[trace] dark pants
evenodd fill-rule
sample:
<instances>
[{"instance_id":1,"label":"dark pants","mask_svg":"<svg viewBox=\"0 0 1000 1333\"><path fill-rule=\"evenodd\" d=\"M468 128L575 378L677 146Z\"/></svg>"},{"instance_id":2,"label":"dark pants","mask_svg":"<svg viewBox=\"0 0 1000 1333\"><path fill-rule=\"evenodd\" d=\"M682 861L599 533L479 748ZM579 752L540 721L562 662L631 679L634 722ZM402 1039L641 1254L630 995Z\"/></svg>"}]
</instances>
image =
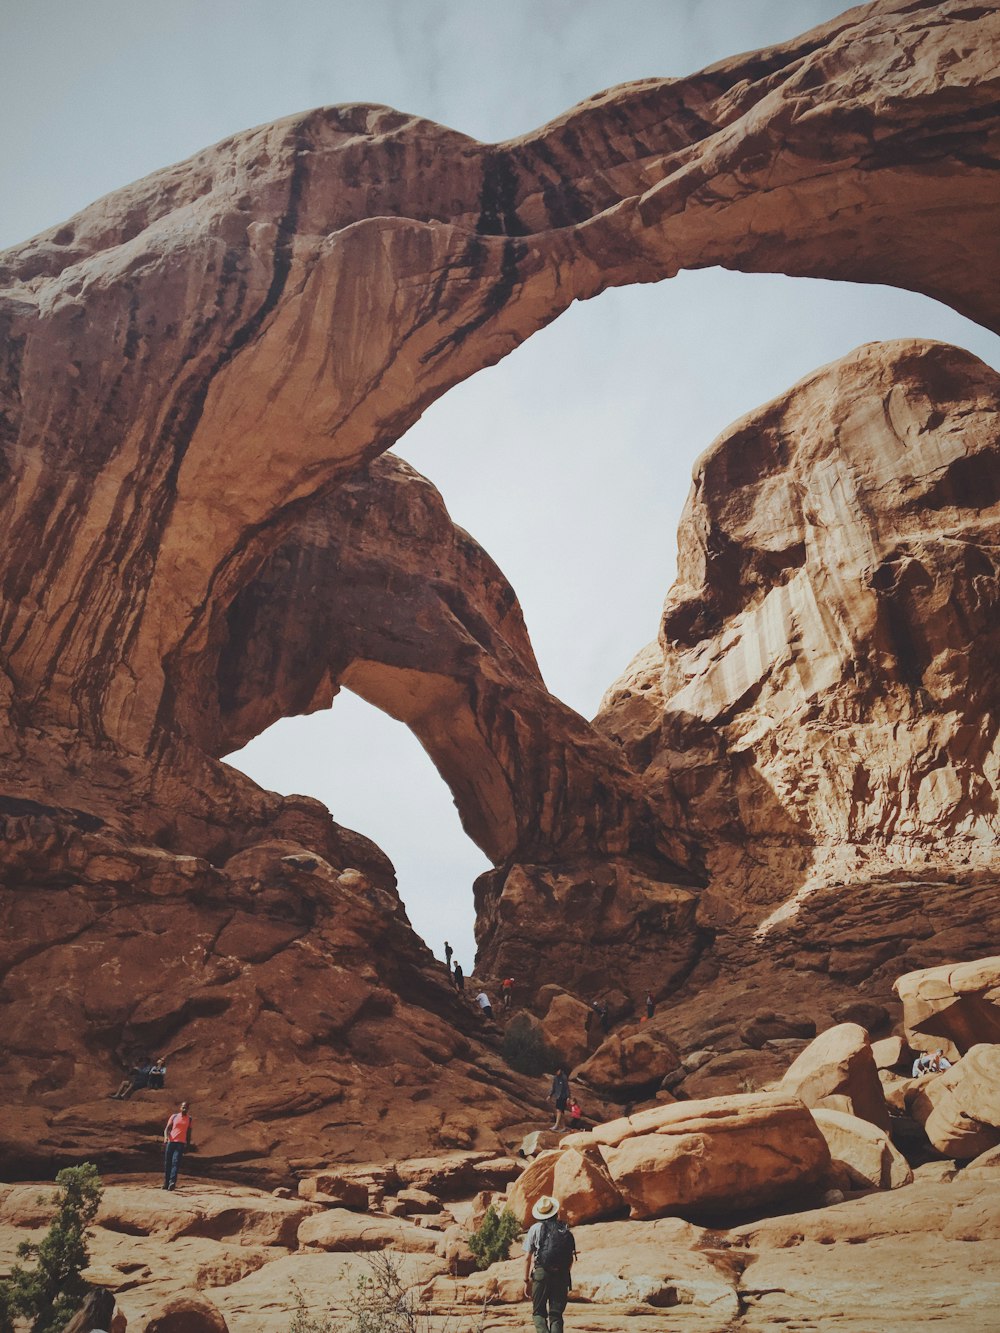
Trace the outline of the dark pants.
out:
<instances>
[{"instance_id":1,"label":"dark pants","mask_svg":"<svg viewBox=\"0 0 1000 1333\"><path fill-rule=\"evenodd\" d=\"M549 1270L536 1265L532 1272L532 1311L535 1333L563 1333L563 1313L567 1303L570 1277L569 1270Z\"/></svg>"},{"instance_id":2,"label":"dark pants","mask_svg":"<svg viewBox=\"0 0 1000 1333\"><path fill-rule=\"evenodd\" d=\"M165 1146L164 1159L164 1189L172 1190L175 1186L181 1161L186 1145L181 1142L167 1142Z\"/></svg>"}]
</instances>

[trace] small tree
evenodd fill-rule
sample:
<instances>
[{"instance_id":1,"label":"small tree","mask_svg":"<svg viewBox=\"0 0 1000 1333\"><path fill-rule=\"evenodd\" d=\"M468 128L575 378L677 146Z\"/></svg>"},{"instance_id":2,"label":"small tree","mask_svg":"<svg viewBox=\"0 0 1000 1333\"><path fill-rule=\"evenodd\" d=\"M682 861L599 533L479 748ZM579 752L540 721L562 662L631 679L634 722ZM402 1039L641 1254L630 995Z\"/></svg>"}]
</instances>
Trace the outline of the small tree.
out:
<instances>
[{"instance_id":1,"label":"small tree","mask_svg":"<svg viewBox=\"0 0 1000 1333\"><path fill-rule=\"evenodd\" d=\"M85 1231L96 1215L102 1193L99 1175L94 1164L86 1163L78 1167L64 1168L55 1179L61 1191L56 1198L56 1215L41 1243L22 1242L16 1251L20 1259L35 1257L37 1265L29 1270L16 1263L8 1280L0 1285L0 1333L10 1326L10 1315L31 1319L31 1333L59 1333L81 1305L89 1289L81 1276L89 1261Z\"/></svg>"},{"instance_id":2,"label":"small tree","mask_svg":"<svg viewBox=\"0 0 1000 1333\"><path fill-rule=\"evenodd\" d=\"M541 1030L528 1016L523 1014L517 1016L507 1025L502 1042L501 1053L508 1066L525 1075L538 1076L556 1068L559 1060L547 1043Z\"/></svg>"},{"instance_id":3,"label":"small tree","mask_svg":"<svg viewBox=\"0 0 1000 1333\"><path fill-rule=\"evenodd\" d=\"M494 1205L490 1204L478 1229L469 1236L468 1245L476 1259L478 1269L484 1269L495 1263L508 1259L510 1246L521 1230L519 1222L510 1209L505 1206L502 1212L498 1214Z\"/></svg>"}]
</instances>

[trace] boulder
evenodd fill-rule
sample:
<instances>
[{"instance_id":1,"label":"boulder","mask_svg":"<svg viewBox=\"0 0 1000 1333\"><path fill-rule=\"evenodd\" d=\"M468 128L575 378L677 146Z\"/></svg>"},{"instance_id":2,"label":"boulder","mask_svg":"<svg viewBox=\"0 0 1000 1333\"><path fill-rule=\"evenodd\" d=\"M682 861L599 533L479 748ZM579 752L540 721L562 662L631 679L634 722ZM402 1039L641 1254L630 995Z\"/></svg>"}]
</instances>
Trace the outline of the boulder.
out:
<instances>
[{"instance_id":1,"label":"boulder","mask_svg":"<svg viewBox=\"0 0 1000 1333\"><path fill-rule=\"evenodd\" d=\"M890 1022L890 1015L884 1006L870 1001L852 1001L834 1008L831 1016L836 1024L853 1023L863 1027L870 1035L884 1029Z\"/></svg>"},{"instance_id":2,"label":"boulder","mask_svg":"<svg viewBox=\"0 0 1000 1333\"><path fill-rule=\"evenodd\" d=\"M572 1077L613 1100L624 1101L656 1090L664 1077L681 1067L680 1053L667 1037L654 1028L625 1035L614 1033L607 1038L587 1061L574 1070Z\"/></svg>"},{"instance_id":3,"label":"boulder","mask_svg":"<svg viewBox=\"0 0 1000 1333\"><path fill-rule=\"evenodd\" d=\"M414 1188L407 1188L399 1191L396 1196L397 1204L402 1205L405 1215L426 1214L433 1214L440 1213L442 1209L442 1204L434 1195L425 1190Z\"/></svg>"},{"instance_id":4,"label":"boulder","mask_svg":"<svg viewBox=\"0 0 1000 1333\"><path fill-rule=\"evenodd\" d=\"M560 1155L558 1151L549 1151L538 1156L509 1188L507 1198L507 1205L525 1230L531 1223L531 1209L540 1196L554 1194L553 1180L556 1164Z\"/></svg>"},{"instance_id":5,"label":"boulder","mask_svg":"<svg viewBox=\"0 0 1000 1333\"><path fill-rule=\"evenodd\" d=\"M303 1178L298 1184L298 1195L309 1202L319 1202L329 1206L351 1209L362 1212L367 1211L369 1200L368 1186L362 1181L347 1179L335 1172L327 1171Z\"/></svg>"},{"instance_id":6,"label":"boulder","mask_svg":"<svg viewBox=\"0 0 1000 1333\"><path fill-rule=\"evenodd\" d=\"M593 1222L625 1211L624 1200L611 1178L599 1146L566 1148L558 1154L553 1171L551 1193L560 1200L560 1216L570 1225Z\"/></svg>"},{"instance_id":7,"label":"boulder","mask_svg":"<svg viewBox=\"0 0 1000 1333\"><path fill-rule=\"evenodd\" d=\"M301 1249L320 1250L331 1252L362 1252L394 1248L402 1252L433 1253L437 1251L439 1238L437 1234L402 1218L362 1216L346 1209L330 1209L306 1219L299 1228L298 1244Z\"/></svg>"},{"instance_id":8,"label":"boulder","mask_svg":"<svg viewBox=\"0 0 1000 1333\"><path fill-rule=\"evenodd\" d=\"M812 1114L829 1147L834 1172L841 1170L847 1174L849 1189L894 1189L912 1183L913 1175L910 1166L886 1133L866 1120L834 1110L815 1108Z\"/></svg>"},{"instance_id":9,"label":"boulder","mask_svg":"<svg viewBox=\"0 0 1000 1333\"><path fill-rule=\"evenodd\" d=\"M1000 1144L1000 1045L979 1045L970 1049L964 1057L949 1070L922 1079L910 1102L910 1113L922 1125L932 1145L943 1155L960 1159L975 1158Z\"/></svg>"},{"instance_id":10,"label":"boulder","mask_svg":"<svg viewBox=\"0 0 1000 1333\"><path fill-rule=\"evenodd\" d=\"M867 1120L885 1130L889 1127L888 1111L867 1033L858 1024L844 1023L828 1029L814 1040L795 1060L782 1079L781 1087L787 1093L797 1097L809 1107L831 1106Z\"/></svg>"},{"instance_id":11,"label":"boulder","mask_svg":"<svg viewBox=\"0 0 1000 1333\"><path fill-rule=\"evenodd\" d=\"M658 1108L662 1117L655 1131L623 1139L618 1146L603 1150L611 1178L635 1218L651 1218L686 1209L706 1213L747 1209L798 1193L820 1180L830 1167L830 1156L826 1141L806 1107L792 1095L782 1093L735 1096Z\"/></svg>"},{"instance_id":12,"label":"boulder","mask_svg":"<svg viewBox=\"0 0 1000 1333\"><path fill-rule=\"evenodd\" d=\"M550 1000L547 1011L541 1021L541 1030L546 1043L561 1061L570 1069L585 1059L593 1044L593 1034L600 1031L596 1014L588 1005L564 991L556 989ZM543 988L547 991L554 988Z\"/></svg>"},{"instance_id":13,"label":"boulder","mask_svg":"<svg viewBox=\"0 0 1000 1333\"><path fill-rule=\"evenodd\" d=\"M894 1035L871 1043L872 1055L878 1070L890 1070L903 1063L909 1056L909 1047L903 1037Z\"/></svg>"},{"instance_id":14,"label":"boulder","mask_svg":"<svg viewBox=\"0 0 1000 1333\"><path fill-rule=\"evenodd\" d=\"M988 1149L970 1161L964 1168L962 1172L963 1179L979 1179L996 1180L1000 1175L1000 1145Z\"/></svg>"},{"instance_id":15,"label":"boulder","mask_svg":"<svg viewBox=\"0 0 1000 1333\"><path fill-rule=\"evenodd\" d=\"M1000 957L991 957L965 963L951 964L909 972L897 979L893 987L903 1004L903 1020L910 1045L917 1050L942 1049L952 1061L975 1045L1000 1043Z\"/></svg>"},{"instance_id":16,"label":"boulder","mask_svg":"<svg viewBox=\"0 0 1000 1333\"><path fill-rule=\"evenodd\" d=\"M537 1156L541 1152L553 1150L558 1148L564 1137L560 1132L546 1129L533 1131L523 1138L520 1151L523 1157L530 1158Z\"/></svg>"},{"instance_id":17,"label":"boulder","mask_svg":"<svg viewBox=\"0 0 1000 1333\"><path fill-rule=\"evenodd\" d=\"M744 1045L757 1049L762 1048L766 1041L784 1038L813 1038L816 1034L816 1023L810 1019L789 1017L768 1011L760 1012L750 1023L740 1029L740 1038Z\"/></svg>"},{"instance_id":18,"label":"boulder","mask_svg":"<svg viewBox=\"0 0 1000 1333\"><path fill-rule=\"evenodd\" d=\"M214 1303L198 1293L176 1295L151 1310L142 1326L142 1333L228 1333L228 1325L222 1313Z\"/></svg>"}]
</instances>

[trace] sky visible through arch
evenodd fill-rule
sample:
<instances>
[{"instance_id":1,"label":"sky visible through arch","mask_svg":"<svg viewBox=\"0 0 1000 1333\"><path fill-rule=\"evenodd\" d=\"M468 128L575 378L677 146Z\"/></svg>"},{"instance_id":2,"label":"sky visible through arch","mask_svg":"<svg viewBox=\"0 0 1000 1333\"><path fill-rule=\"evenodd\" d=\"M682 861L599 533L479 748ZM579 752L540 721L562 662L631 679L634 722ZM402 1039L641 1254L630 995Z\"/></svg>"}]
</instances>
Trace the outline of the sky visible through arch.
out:
<instances>
[{"instance_id":1,"label":"sky visible through arch","mask_svg":"<svg viewBox=\"0 0 1000 1333\"><path fill-rule=\"evenodd\" d=\"M395 449L439 486L451 513L494 557L518 592L546 684L587 717L635 652L655 636L661 603L673 576L676 531L694 460L731 421L865 341L918 335L955 342L1000 369L1000 340L925 297L883 288L706 269L653 286L617 289L571 309L502 362L452 390L429 409ZM35 0L2 10L0 36L6 55L0 98L5 133L0 148L0 249L61 221L99 196L242 129L327 102L381 101L489 141L526 133L598 90L629 79L684 75L739 52L786 40L844 11L836 0L490 0L177 0L171 2ZM281 721L232 760L264 787L319 796L338 820L374 838L393 859L411 921L439 956L446 936L468 969L473 957L471 881L488 863L463 834L450 795L414 738L399 724L344 692L327 714Z\"/></svg>"}]
</instances>

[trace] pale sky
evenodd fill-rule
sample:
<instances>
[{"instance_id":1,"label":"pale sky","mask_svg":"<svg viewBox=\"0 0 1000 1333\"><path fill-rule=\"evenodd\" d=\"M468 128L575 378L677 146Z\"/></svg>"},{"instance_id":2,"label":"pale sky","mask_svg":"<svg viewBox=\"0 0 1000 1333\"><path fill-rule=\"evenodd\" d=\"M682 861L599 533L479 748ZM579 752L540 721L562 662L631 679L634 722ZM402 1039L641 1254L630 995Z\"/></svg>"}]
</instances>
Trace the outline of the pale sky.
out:
<instances>
[{"instance_id":1,"label":"pale sky","mask_svg":"<svg viewBox=\"0 0 1000 1333\"><path fill-rule=\"evenodd\" d=\"M587 716L638 649L655 636L660 607L674 574L676 528L695 459L728 424L816 368L871 340L918 336L954 341L1000 369L1000 340L927 298L895 290L712 269L653 286L615 290L574 307L501 363L459 386L431 407L395 449L437 484L452 514L495 558L518 593L548 688ZM57 223L101 195L235 132L321 103L380 101L490 141L533 129L595 91L629 79L684 75L741 51L785 40L844 11L839 0L423 0L131 0L36 0L0 13L4 74L0 87L0 249ZM284 720L233 760L264 787L320 797L338 821L373 837L393 860L411 922L439 956L447 937L468 972L473 961L471 881L488 863L463 834L449 792L407 729L344 692L325 715Z\"/></svg>"}]
</instances>

